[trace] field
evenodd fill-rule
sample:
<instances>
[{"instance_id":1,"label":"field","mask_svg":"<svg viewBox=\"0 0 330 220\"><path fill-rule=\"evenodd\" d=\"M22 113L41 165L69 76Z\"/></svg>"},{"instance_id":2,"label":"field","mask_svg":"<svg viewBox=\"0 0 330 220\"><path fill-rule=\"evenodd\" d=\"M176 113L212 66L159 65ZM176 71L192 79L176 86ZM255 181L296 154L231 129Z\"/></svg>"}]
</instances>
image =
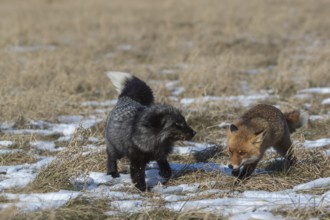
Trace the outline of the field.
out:
<instances>
[{"instance_id":1,"label":"field","mask_svg":"<svg viewBox=\"0 0 330 220\"><path fill-rule=\"evenodd\" d=\"M14 0L0 0L0 209L0 219L234 219L258 219L309 218L330 219L330 31L328 19L330 12L330 4L327 0L309 1L260 0L240 1L236 0L166 1L143 0L137 1L97 0L93 1L35 0L24 1ZM127 160L123 160L119 163L121 178L117 181L106 175L106 163L104 125L106 117L113 107L117 98L116 91L106 75L107 71L131 72L147 82L153 90L158 103L169 103L180 109L191 126L198 132L193 141L176 143L175 151L169 158L174 175L170 181L163 184L154 163L150 164L147 173L150 192L140 193L130 183ZM273 151L268 152L252 178L238 185L234 185L235 178L231 176L227 166L226 135L228 125L250 107L258 103L273 104L283 111L301 109L309 114L309 123L292 135L298 163L287 172L276 171L279 156Z\"/></svg>"}]
</instances>

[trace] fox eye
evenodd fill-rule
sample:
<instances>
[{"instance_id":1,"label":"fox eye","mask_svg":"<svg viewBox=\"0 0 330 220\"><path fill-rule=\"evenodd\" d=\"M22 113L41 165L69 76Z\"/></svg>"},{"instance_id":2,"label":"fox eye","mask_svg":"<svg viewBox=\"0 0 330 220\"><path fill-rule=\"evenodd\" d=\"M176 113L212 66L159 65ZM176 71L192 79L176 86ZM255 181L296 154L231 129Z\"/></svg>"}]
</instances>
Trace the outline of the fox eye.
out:
<instances>
[{"instance_id":1,"label":"fox eye","mask_svg":"<svg viewBox=\"0 0 330 220\"><path fill-rule=\"evenodd\" d=\"M241 156L245 156L247 153L243 151L240 151L239 154Z\"/></svg>"},{"instance_id":2,"label":"fox eye","mask_svg":"<svg viewBox=\"0 0 330 220\"><path fill-rule=\"evenodd\" d=\"M183 127L183 124L182 123L177 122L176 121L175 126L181 128Z\"/></svg>"}]
</instances>

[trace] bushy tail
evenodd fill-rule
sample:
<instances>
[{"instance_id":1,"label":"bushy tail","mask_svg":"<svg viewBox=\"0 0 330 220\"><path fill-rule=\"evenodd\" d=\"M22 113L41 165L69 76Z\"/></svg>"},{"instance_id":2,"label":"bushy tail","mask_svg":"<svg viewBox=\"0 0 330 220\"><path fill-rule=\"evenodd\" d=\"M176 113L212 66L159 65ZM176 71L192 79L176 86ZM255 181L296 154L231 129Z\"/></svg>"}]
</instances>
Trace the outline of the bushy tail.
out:
<instances>
[{"instance_id":1,"label":"bushy tail","mask_svg":"<svg viewBox=\"0 0 330 220\"><path fill-rule=\"evenodd\" d=\"M299 128L308 123L308 120L309 116L307 112L299 111L300 110L295 110L290 112L284 113L289 129L290 133L291 133L295 132L297 128Z\"/></svg>"},{"instance_id":2,"label":"bushy tail","mask_svg":"<svg viewBox=\"0 0 330 220\"><path fill-rule=\"evenodd\" d=\"M128 73L118 72L107 72L106 74L111 80L117 91L119 95L119 98L124 97L128 97L142 104L143 105L149 105L153 103L154 102L154 98L153 93L151 89L145 82L134 76Z\"/></svg>"}]
</instances>

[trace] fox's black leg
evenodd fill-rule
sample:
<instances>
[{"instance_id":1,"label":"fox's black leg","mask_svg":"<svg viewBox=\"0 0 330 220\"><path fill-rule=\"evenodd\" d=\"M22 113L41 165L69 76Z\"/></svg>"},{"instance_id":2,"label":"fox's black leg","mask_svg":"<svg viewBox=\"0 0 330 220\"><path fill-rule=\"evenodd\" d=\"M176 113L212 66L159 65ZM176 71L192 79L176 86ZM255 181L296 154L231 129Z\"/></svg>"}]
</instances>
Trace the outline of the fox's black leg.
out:
<instances>
[{"instance_id":1,"label":"fox's black leg","mask_svg":"<svg viewBox=\"0 0 330 220\"><path fill-rule=\"evenodd\" d=\"M111 146L108 145L107 148L107 175L111 175L114 178L116 178L120 176L118 172L117 165L117 161L118 157L115 151L111 151Z\"/></svg>"},{"instance_id":2,"label":"fox's black leg","mask_svg":"<svg viewBox=\"0 0 330 220\"><path fill-rule=\"evenodd\" d=\"M132 179L132 181L136 188L137 188L141 191L146 191L145 173L145 169L146 163L140 162L142 161L137 161L131 160L130 170L130 174Z\"/></svg>"},{"instance_id":3,"label":"fox's black leg","mask_svg":"<svg viewBox=\"0 0 330 220\"><path fill-rule=\"evenodd\" d=\"M239 179L242 180L249 177L252 174L256 167L258 163L258 162L258 161L251 164L245 165L242 170L238 176Z\"/></svg>"},{"instance_id":4,"label":"fox's black leg","mask_svg":"<svg viewBox=\"0 0 330 220\"><path fill-rule=\"evenodd\" d=\"M274 147L277 151L279 153L286 159L286 161L284 165L284 171L288 170L296 161L296 156L295 158L294 153L292 147L292 143L290 139L290 137L288 137L284 139L284 140L277 144L278 145Z\"/></svg>"},{"instance_id":5,"label":"fox's black leg","mask_svg":"<svg viewBox=\"0 0 330 220\"><path fill-rule=\"evenodd\" d=\"M167 179L169 179L171 177L172 173L170 166L167 160L165 159L160 159L162 160L157 160L157 163L159 167L160 171L159 170L159 175Z\"/></svg>"}]
</instances>

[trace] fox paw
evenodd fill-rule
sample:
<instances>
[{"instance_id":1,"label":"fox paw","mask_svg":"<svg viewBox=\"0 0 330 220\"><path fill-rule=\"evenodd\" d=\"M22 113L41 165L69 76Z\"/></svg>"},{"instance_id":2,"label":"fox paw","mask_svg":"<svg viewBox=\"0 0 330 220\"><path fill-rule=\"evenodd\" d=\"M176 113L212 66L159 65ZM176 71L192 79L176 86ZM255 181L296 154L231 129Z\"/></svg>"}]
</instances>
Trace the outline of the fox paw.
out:
<instances>
[{"instance_id":1,"label":"fox paw","mask_svg":"<svg viewBox=\"0 0 330 220\"><path fill-rule=\"evenodd\" d=\"M233 176L238 177L239 177L240 173L240 170L233 170L232 173Z\"/></svg>"},{"instance_id":2,"label":"fox paw","mask_svg":"<svg viewBox=\"0 0 330 220\"><path fill-rule=\"evenodd\" d=\"M159 171L159 175L167 179L169 179L171 177L172 173L171 169L167 169L169 170L161 170Z\"/></svg>"},{"instance_id":3,"label":"fox paw","mask_svg":"<svg viewBox=\"0 0 330 220\"><path fill-rule=\"evenodd\" d=\"M136 188L143 192L148 190L147 189L147 188L145 183L136 183L135 186Z\"/></svg>"},{"instance_id":4,"label":"fox paw","mask_svg":"<svg viewBox=\"0 0 330 220\"><path fill-rule=\"evenodd\" d=\"M121 176L120 175L118 172L108 172L107 175L111 175L113 178L117 178Z\"/></svg>"}]
</instances>

